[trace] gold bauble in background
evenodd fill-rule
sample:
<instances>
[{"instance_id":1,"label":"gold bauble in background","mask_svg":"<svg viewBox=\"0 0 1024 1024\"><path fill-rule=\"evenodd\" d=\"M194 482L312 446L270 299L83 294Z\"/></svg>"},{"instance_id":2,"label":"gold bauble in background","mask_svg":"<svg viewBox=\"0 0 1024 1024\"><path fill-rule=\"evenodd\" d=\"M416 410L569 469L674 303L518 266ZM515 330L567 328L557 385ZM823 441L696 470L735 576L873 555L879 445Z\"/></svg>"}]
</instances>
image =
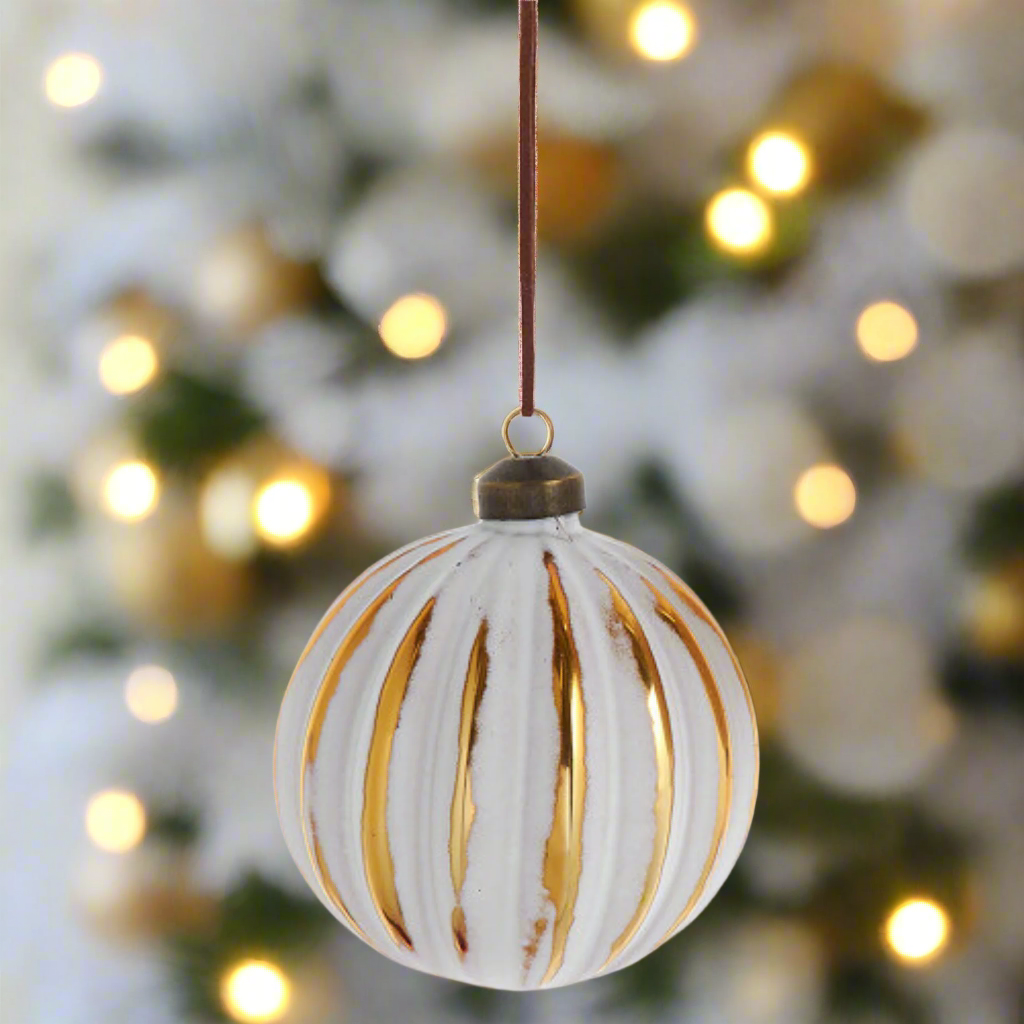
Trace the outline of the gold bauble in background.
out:
<instances>
[{"instance_id":1,"label":"gold bauble in background","mask_svg":"<svg viewBox=\"0 0 1024 1024\"><path fill-rule=\"evenodd\" d=\"M295 549L312 540L324 524L331 505L332 489L330 477L323 468L271 438L262 438L231 453L211 470L200 485L198 505L199 526L205 544L224 558L239 561L252 557L261 547L273 549Z\"/></svg>"},{"instance_id":2,"label":"gold bauble in background","mask_svg":"<svg viewBox=\"0 0 1024 1024\"><path fill-rule=\"evenodd\" d=\"M898 5L886 0L860 0L854 5L845 0L819 0L814 5L792 7L785 12L787 20L797 23L803 31L820 39L821 52L831 58L884 72L892 67L901 57L907 45L906 28L902 20L905 16Z\"/></svg>"},{"instance_id":3,"label":"gold bauble in background","mask_svg":"<svg viewBox=\"0 0 1024 1024\"><path fill-rule=\"evenodd\" d=\"M785 132L804 144L812 155L816 179L825 185L842 185L854 180L870 170L894 140L908 135L923 126L923 114L893 94L873 75L855 66L823 63L809 67L793 78L769 107L762 121L765 128Z\"/></svg>"},{"instance_id":4,"label":"gold bauble in background","mask_svg":"<svg viewBox=\"0 0 1024 1024\"><path fill-rule=\"evenodd\" d=\"M71 893L72 903L90 929L108 941L128 943L176 934L203 931L213 923L217 910L216 897L197 888L193 875L191 851L181 845L148 841L128 854L118 854L90 849L72 874Z\"/></svg>"},{"instance_id":5,"label":"gold bauble in background","mask_svg":"<svg viewBox=\"0 0 1024 1024\"><path fill-rule=\"evenodd\" d=\"M153 514L139 522L104 524L98 534L100 566L117 603L128 616L164 635L211 634L228 626L244 612L253 597L253 582L244 568L219 556L204 543L193 506L183 494L166 494Z\"/></svg>"},{"instance_id":6,"label":"gold bauble in background","mask_svg":"<svg viewBox=\"0 0 1024 1024\"><path fill-rule=\"evenodd\" d=\"M245 334L310 303L321 292L321 279L315 264L294 260L275 249L264 227L258 224L247 224L229 231L212 242L197 263L193 285L192 302L197 314L216 328L229 333Z\"/></svg>"},{"instance_id":7,"label":"gold bauble in background","mask_svg":"<svg viewBox=\"0 0 1024 1024\"><path fill-rule=\"evenodd\" d=\"M541 129L538 138L538 234L544 240L557 243L569 243L588 239L611 217L621 192L622 168L618 151L608 143ZM517 185L517 143L514 133L479 144L469 155L470 162L499 193L514 199Z\"/></svg>"},{"instance_id":8,"label":"gold bauble in background","mask_svg":"<svg viewBox=\"0 0 1024 1024\"><path fill-rule=\"evenodd\" d=\"M972 646L984 655L997 658L1024 659L1024 558L1019 557L969 581L963 597L961 609L963 628Z\"/></svg>"},{"instance_id":9,"label":"gold bauble in background","mask_svg":"<svg viewBox=\"0 0 1024 1024\"><path fill-rule=\"evenodd\" d=\"M774 731L779 712L779 654L767 637L748 626L730 624L727 628L727 633L738 660L743 667L744 675L754 706L760 735L765 738Z\"/></svg>"}]
</instances>

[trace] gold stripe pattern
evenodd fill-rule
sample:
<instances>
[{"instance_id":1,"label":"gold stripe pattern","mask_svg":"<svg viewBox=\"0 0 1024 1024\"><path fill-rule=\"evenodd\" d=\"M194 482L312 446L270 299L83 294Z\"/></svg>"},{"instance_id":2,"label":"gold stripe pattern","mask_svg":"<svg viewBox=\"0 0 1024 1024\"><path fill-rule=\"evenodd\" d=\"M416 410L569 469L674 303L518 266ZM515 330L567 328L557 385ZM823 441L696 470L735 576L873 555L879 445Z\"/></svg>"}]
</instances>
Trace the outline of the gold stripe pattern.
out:
<instances>
[{"instance_id":1,"label":"gold stripe pattern","mask_svg":"<svg viewBox=\"0 0 1024 1024\"><path fill-rule=\"evenodd\" d=\"M368 635L381 609L392 597L399 586L413 571L456 546L462 539L456 539L427 555L402 573L383 590L358 617L333 654L322 683L316 695L304 738L299 779L299 811L307 853L315 875L336 908L352 929L365 941L369 941L350 913L329 873L323 855L317 856L316 822L312 809L307 818L305 783L306 773L315 761L328 708L337 690L342 673L356 651ZM333 619L367 580L397 560L398 555L352 586L340 600L328 618ZM304 658L322 631L322 627L309 642L302 656Z\"/></svg>"},{"instance_id":2,"label":"gold stripe pattern","mask_svg":"<svg viewBox=\"0 0 1024 1024\"><path fill-rule=\"evenodd\" d=\"M668 708L662 680L648 640L633 610L620 591L602 571L596 570L608 589L611 597L613 612L612 624L621 628L628 636L639 675L646 694L646 703L651 725L656 765L656 785L654 805L655 832L651 858L649 862L640 901L631 919L612 945L602 970L615 960L632 939L648 915L659 885L668 847L674 798L674 745Z\"/></svg>"},{"instance_id":3,"label":"gold stripe pattern","mask_svg":"<svg viewBox=\"0 0 1024 1024\"><path fill-rule=\"evenodd\" d=\"M569 931L573 921L582 866L582 838L585 789L585 713L580 662L573 634L568 602L553 555L546 551L543 560L549 579L549 602L553 625L553 698L559 727L560 745L552 827L546 843L542 882L555 909L550 962L541 983L546 984L556 976L562 965Z\"/></svg>"},{"instance_id":4,"label":"gold stripe pattern","mask_svg":"<svg viewBox=\"0 0 1024 1024\"><path fill-rule=\"evenodd\" d=\"M359 578L351 583L339 597L317 626L300 655L286 688L282 703L287 699L287 695L298 675L300 669L311 651L324 632L347 605L352 596L370 580L402 558L413 551L433 543L437 543L449 536L451 530L427 539L404 550L371 569ZM280 815L280 808L278 800L276 772L275 770L274 784L275 804ZM275 732L272 764L277 765L277 735Z\"/></svg>"},{"instance_id":5,"label":"gold stripe pattern","mask_svg":"<svg viewBox=\"0 0 1024 1024\"><path fill-rule=\"evenodd\" d=\"M394 866L391 852L387 821L388 787L393 742L407 690L425 641L437 598L432 596L424 605L405 634L393 658L381 689L365 772L362 823L362 847L365 875L371 898L381 920L395 944L412 952L413 944L406 927L395 884Z\"/></svg>"},{"instance_id":6,"label":"gold stripe pattern","mask_svg":"<svg viewBox=\"0 0 1024 1024\"><path fill-rule=\"evenodd\" d=\"M656 563L651 563L668 583L672 591L692 613L711 628L726 649L741 686L754 735L754 783L748 820L748 828L752 821L756 801L759 777L760 755L757 733L757 724L754 704L742 669L723 630L694 592L678 578Z\"/></svg>"},{"instance_id":7,"label":"gold stripe pattern","mask_svg":"<svg viewBox=\"0 0 1024 1024\"><path fill-rule=\"evenodd\" d=\"M428 545L444 540L451 533L443 533L416 544L402 551L391 558L381 563L350 585L320 622L302 651L291 679L293 679L310 652L325 631L346 606L355 593L373 578L410 553ZM454 545L450 544L435 554L451 549L449 548ZM403 572L402 578L408 574ZM423 563L418 561L417 566Z\"/></svg>"},{"instance_id":8,"label":"gold stripe pattern","mask_svg":"<svg viewBox=\"0 0 1024 1024\"><path fill-rule=\"evenodd\" d=\"M451 806L449 851L451 876L455 897L455 905L452 912L452 930L455 946L460 958L464 958L468 948L467 927L461 897L467 871L469 837L477 811L473 799L470 766L477 735L477 718L482 698L487 684L489 661L487 650L488 623L485 617L480 625L470 654L463 691L458 739L458 755L456 775Z\"/></svg>"},{"instance_id":9,"label":"gold stripe pattern","mask_svg":"<svg viewBox=\"0 0 1024 1024\"><path fill-rule=\"evenodd\" d=\"M685 907L664 937L664 942L684 923L699 899L714 865L726 830L732 798L733 773L731 740L724 706L708 662L696 639L680 614L667 598L649 580L643 579L655 599L655 609L658 617L670 627L686 648L698 671L705 690L716 726L719 775L717 809L711 846L696 885Z\"/></svg>"}]
</instances>

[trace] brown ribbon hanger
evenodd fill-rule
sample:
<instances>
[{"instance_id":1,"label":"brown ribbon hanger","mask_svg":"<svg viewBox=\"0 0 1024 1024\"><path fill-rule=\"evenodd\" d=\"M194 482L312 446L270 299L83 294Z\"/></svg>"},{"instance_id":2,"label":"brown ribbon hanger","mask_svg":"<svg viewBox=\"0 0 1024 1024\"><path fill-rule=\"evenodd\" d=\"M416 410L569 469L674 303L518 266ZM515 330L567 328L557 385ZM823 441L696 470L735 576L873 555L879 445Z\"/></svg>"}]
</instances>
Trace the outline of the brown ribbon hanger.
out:
<instances>
[{"instance_id":1,"label":"brown ribbon hanger","mask_svg":"<svg viewBox=\"0 0 1024 1024\"><path fill-rule=\"evenodd\" d=\"M537 99L538 0L519 0L519 83L518 202L519 300L519 412L524 418L534 415L537 230Z\"/></svg>"},{"instance_id":2,"label":"brown ribbon hanger","mask_svg":"<svg viewBox=\"0 0 1024 1024\"><path fill-rule=\"evenodd\" d=\"M554 434L551 418L534 404L537 250L537 161L538 157L537 110L538 0L519 0L519 86L518 165L519 340L519 405L508 414L502 426L502 436L510 454L516 459L543 456L550 450ZM531 417L536 414L543 422L547 432L543 445L536 450L526 451L516 448L509 435L509 426L516 417Z\"/></svg>"}]
</instances>

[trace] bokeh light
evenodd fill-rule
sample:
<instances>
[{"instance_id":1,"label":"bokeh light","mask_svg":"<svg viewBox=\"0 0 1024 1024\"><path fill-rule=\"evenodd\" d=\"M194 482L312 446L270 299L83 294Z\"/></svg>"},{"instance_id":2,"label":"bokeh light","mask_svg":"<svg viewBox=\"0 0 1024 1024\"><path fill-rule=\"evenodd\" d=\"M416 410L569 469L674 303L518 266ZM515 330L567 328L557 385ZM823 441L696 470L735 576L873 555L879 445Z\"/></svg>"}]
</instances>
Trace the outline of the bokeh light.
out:
<instances>
[{"instance_id":1,"label":"bokeh light","mask_svg":"<svg viewBox=\"0 0 1024 1024\"><path fill-rule=\"evenodd\" d=\"M263 540L274 545L286 546L300 540L311 528L315 519L316 507L312 491L306 483L298 479L284 478L271 481L257 491L253 504L253 515L256 531Z\"/></svg>"},{"instance_id":2,"label":"bokeh light","mask_svg":"<svg viewBox=\"0 0 1024 1024\"><path fill-rule=\"evenodd\" d=\"M906 962L924 962L938 954L947 943L949 934L949 920L946 911L935 901L923 898L910 898L901 903L890 913L885 926L885 939L892 953L899 959Z\"/></svg>"},{"instance_id":3,"label":"bokeh light","mask_svg":"<svg viewBox=\"0 0 1024 1024\"><path fill-rule=\"evenodd\" d=\"M706 228L713 242L720 248L735 255L750 256L763 252L771 241L774 233L773 216L770 208L764 200L749 190L738 188L730 188L717 193L709 202L706 213Z\"/></svg>"},{"instance_id":4,"label":"bokeh light","mask_svg":"<svg viewBox=\"0 0 1024 1024\"><path fill-rule=\"evenodd\" d=\"M856 489L851 477L842 467L832 464L820 464L811 467L801 474L794 487L794 502L800 516L811 525L823 529L835 527L847 520L853 513L856 502Z\"/></svg>"},{"instance_id":5,"label":"bokeh light","mask_svg":"<svg viewBox=\"0 0 1024 1024\"><path fill-rule=\"evenodd\" d=\"M124 694L126 705L133 716L143 722L151 724L159 723L171 717L177 708L178 698L178 689L173 674L164 667L157 665L144 665L138 667L131 672L126 681Z\"/></svg>"},{"instance_id":6,"label":"bokeh light","mask_svg":"<svg viewBox=\"0 0 1024 1024\"><path fill-rule=\"evenodd\" d=\"M287 1011L291 998L291 986L287 977L277 966L265 961L249 960L232 967L225 975L221 984L221 1000L225 1011L231 1018L244 1024L278 1021Z\"/></svg>"},{"instance_id":7,"label":"bokeh light","mask_svg":"<svg viewBox=\"0 0 1024 1024\"><path fill-rule=\"evenodd\" d=\"M98 370L101 383L111 394L124 395L139 391L151 381L157 372L159 364L156 349L150 340L138 335L122 335L109 342L101 352Z\"/></svg>"},{"instance_id":8,"label":"bokeh light","mask_svg":"<svg viewBox=\"0 0 1024 1024\"><path fill-rule=\"evenodd\" d=\"M103 502L106 509L115 518L124 521L138 521L150 514L156 506L159 495L159 485L156 475L151 467L142 461L132 460L118 463L106 474L102 487Z\"/></svg>"},{"instance_id":9,"label":"bokeh light","mask_svg":"<svg viewBox=\"0 0 1024 1024\"><path fill-rule=\"evenodd\" d=\"M102 83L103 74L101 66L95 58L85 53L67 53L56 58L46 69L44 80L45 93L49 101L58 107L69 108L81 106L93 99L98 93Z\"/></svg>"},{"instance_id":10,"label":"bokeh light","mask_svg":"<svg viewBox=\"0 0 1024 1024\"><path fill-rule=\"evenodd\" d=\"M379 325L379 334L385 346L395 355L404 359L419 359L431 355L442 344L447 328L447 318L444 308L436 298L426 294L416 293L401 297L384 313Z\"/></svg>"},{"instance_id":11,"label":"bokeh light","mask_svg":"<svg viewBox=\"0 0 1024 1024\"><path fill-rule=\"evenodd\" d=\"M778 131L768 131L756 137L750 145L747 155L747 169L752 180L759 186L770 193L781 196L795 195L807 185L811 174L811 163L809 151L803 143L789 133Z\"/></svg>"},{"instance_id":12,"label":"bokeh light","mask_svg":"<svg viewBox=\"0 0 1024 1024\"><path fill-rule=\"evenodd\" d=\"M112 789L95 794L87 803L85 820L87 833L92 842L101 849L113 853L127 852L137 846L143 839L146 828L146 817L144 808L137 796L130 792Z\"/></svg>"},{"instance_id":13,"label":"bokeh light","mask_svg":"<svg viewBox=\"0 0 1024 1024\"><path fill-rule=\"evenodd\" d=\"M916 346L919 332L916 320L909 310L894 301L883 300L870 304L860 314L856 323L856 337L862 352L872 361L885 362L899 360L910 354Z\"/></svg>"},{"instance_id":14,"label":"bokeh light","mask_svg":"<svg viewBox=\"0 0 1024 1024\"><path fill-rule=\"evenodd\" d=\"M665 62L677 60L686 55L693 47L696 36L696 24L692 13L688 7L673 0L651 0L640 5L631 17L629 27L630 43L637 54L648 61Z\"/></svg>"}]
</instances>

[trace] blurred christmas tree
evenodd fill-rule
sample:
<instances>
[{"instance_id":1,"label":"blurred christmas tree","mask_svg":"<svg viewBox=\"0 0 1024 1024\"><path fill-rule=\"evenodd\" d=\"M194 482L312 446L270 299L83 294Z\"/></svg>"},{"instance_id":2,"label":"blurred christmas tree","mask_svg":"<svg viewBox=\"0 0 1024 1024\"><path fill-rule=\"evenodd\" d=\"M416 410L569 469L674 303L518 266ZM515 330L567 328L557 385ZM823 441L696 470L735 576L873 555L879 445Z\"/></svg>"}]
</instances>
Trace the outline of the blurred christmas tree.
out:
<instances>
[{"instance_id":1,"label":"blurred christmas tree","mask_svg":"<svg viewBox=\"0 0 1024 1024\"><path fill-rule=\"evenodd\" d=\"M25 155L16 175L25 210L14 232L21 354L11 398L25 533L49 582L45 600L8 598L38 642L37 688L16 720L7 771L8 1004L19 1024L110 1021L702 1021L756 1024L1019 1021L1022 1006L1024 609L1024 14L1018 6L989 2L541 0L539 400L559 424L558 452L586 470L590 526L619 534L680 570L723 620L750 679L766 745L757 818L738 870L700 922L634 968L573 990L517 997L444 984L393 967L333 925L292 867L277 829L269 771L274 717L289 670L327 602L362 568L398 543L466 520L470 476L502 453L495 427L511 403L515 332L515 14L512 2L66 0L17 8L16 37L26 39L16 103Z\"/></svg>"}]
</instances>

